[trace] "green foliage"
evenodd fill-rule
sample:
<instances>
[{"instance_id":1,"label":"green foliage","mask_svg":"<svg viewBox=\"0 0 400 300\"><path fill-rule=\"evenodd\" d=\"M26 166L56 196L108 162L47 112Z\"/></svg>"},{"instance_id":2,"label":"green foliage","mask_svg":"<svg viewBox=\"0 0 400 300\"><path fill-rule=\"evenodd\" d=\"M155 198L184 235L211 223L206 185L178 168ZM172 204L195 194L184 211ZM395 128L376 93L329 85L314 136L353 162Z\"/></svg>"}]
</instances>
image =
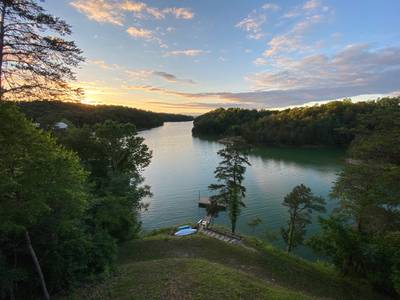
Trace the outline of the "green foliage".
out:
<instances>
[{"instance_id":1,"label":"green foliage","mask_svg":"<svg viewBox=\"0 0 400 300\"><path fill-rule=\"evenodd\" d=\"M281 234L287 245L287 251L289 252L297 246L303 244L305 233L306 235L306 226L311 223L312 212L324 212L325 210L324 206L325 202L323 198L314 196L311 191L312 190L302 184L293 188L293 189L284 199L282 204L288 208L289 218L287 228L281 227Z\"/></svg>"},{"instance_id":2,"label":"green foliage","mask_svg":"<svg viewBox=\"0 0 400 300\"><path fill-rule=\"evenodd\" d=\"M97 124L92 127L86 125L81 128L74 128L58 134L59 141L68 148L77 152L81 159L83 165L90 171L89 180L89 186L94 198L91 202L89 212L91 217L87 220L95 233L98 229L106 231L119 242L137 236L140 228L137 213L141 206L141 201L144 197L151 196L150 188L143 184L144 179L141 175L142 170L150 163L151 152L145 144L143 137L138 137L135 126L129 123L123 124L108 120L101 124Z\"/></svg>"},{"instance_id":3,"label":"green foliage","mask_svg":"<svg viewBox=\"0 0 400 300\"><path fill-rule=\"evenodd\" d=\"M0 244L1 292L23 298L37 293L39 284L24 237L25 232L29 232L33 247L38 257L50 291L64 289L85 278L106 269L115 256L115 244L113 243L95 249L95 237L90 234L84 221L88 206L89 195L85 191L86 172L81 167L77 155L57 145L55 140L48 134L36 129L12 104L0 104L0 111L0 180ZM96 255L106 257L102 262L98 261ZM106 248L111 250L104 254Z\"/></svg>"},{"instance_id":4,"label":"green foliage","mask_svg":"<svg viewBox=\"0 0 400 300\"><path fill-rule=\"evenodd\" d=\"M102 123L108 120L113 120L120 123L131 123L140 129L146 129L161 126L164 122L191 121L193 118L189 116L173 114L157 113L122 106L102 105L89 105L78 103L54 101L35 101L31 102L18 102L17 104L28 118L40 123L42 128L49 129L57 122L64 120L68 120L77 127L82 127L86 125L92 126L98 123Z\"/></svg>"},{"instance_id":5,"label":"green foliage","mask_svg":"<svg viewBox=\"0 0 400 300\"><path fill-rule=\"evenodd\" d=\"M226 142L226 144L224 148L218 151L218 154L222 159L214 173L218 183L209 185L210 190L217 192L217 194L211 197L211 201L221 202L227 205L229 217L231 222L231 229L233 234L235 231L237 219L240 213L240 208L246 205L241 201L244 198L246 190L242 183L246 169L246 165L250 165L246 152L246 146L242 139L232 139Z\"/></svg>"},{"instance_id":6,"label":"green foliage","mask_svg":"<svg viewBox=\"0 0 400 300\"><path fill-rule=\"evenodd\" d=\"M93 202L89 211L91 218L88 220L93 227L95 232L99 230L105 230L114 238L118 241L122 241L137 237L140 229L140 225L137 214L137 199L131 199L128 197L121 197L109 195L108 196L96 198Z\"/></svg>"},{"instance_id":7,"label":"green foliage","mask_svg":"<svg viewBox=\"0 0 400 300\"><path fill-rule=\"evenodd\" d=\"M357 234L356 232L343 216L338 215L325 219L320 218L321 230L321 234L311 237L307 243L310 246L317 252L329 256L334 264L345 274L351 273L355 273L356 270L361 271L362 265L359 258L362 256L362 242L363 237Z\"/></svg>"},{"instance_id":8,"label":"green foliage","mask_svg":"<svg viewBox=\"0 0 400 300\"><path fill-rule=\"evenodd\" d=\"M0 168L2 208L0 217L3 225L2 230L9 232L20 233L35 224L54 207L59 208L60 220L82 211L85 204L85 197L83 186L86 174L80 166L78 157L74 154L59 147L49 135L39 131L28 121L11 105L2 104L1 108L0 141Z\"/></svg>"},{"instance_id":9,"label":"green foliage","mask_svg":"<svg viewBox=\"0 0 400 300\"><path fill-rule=\"evenodd\" d=\"M89 127L73 128L56 134L58 139L67 149L56 144L56 140L47 133L34 127L15 106L8 104L1 104L0 109L0 194L0 278L2 294L22 298L39 292L39 283L24 238L24 233L29 232L33 247L39 259L50 293L69 288L80 283L109 273L112 269L116 254L118 242L138 236L140 225L138 218L138 210L142 208L141 199L151 195L148 186L143 186L142 170L150 163L151 153L137 133L134 125L109 121Z\"/></svg>"},{"instance_id":10,"label":"green foliage","mask_svg":"<svg viewBox=\"0 0 400 300\"><path fill-rule=\"evenodd\" d=\"M372 102L351 103L351 101L334 101L326 104L309 107L301 107L277 111L260 110L261 111L232 108L233 109L218 109L200 116L194 120L193 135L214 135L223 136L240 135L248 141L254 143L286 145L327 145L348 146L357 134L354 129L364 118L371 126L379 124L387 129L382 119L370 118L377 112L399 104L400 98L386 98ZM395 146L389 148L395 150Z\"/></svg>"},{"instance_id":11,"label":"green foliage","mask_svg":"<svg viewBox=\"0 0 400 300\"><path fill-rule=\"evenodd\" d=\"M194 121L193 134L198 135L206 134L211 135L236 135L240 134L239 130L241 125L255 120L266 114L270 112L259 112L255 110L248 110L236 108L227 109L219 108L219 109L212 111L198 117Z\"/></svg>"},{"instance_id":12,"label":"green foliage","mask_svg":"<svg viewBox=\"0 0 400 300\"><path fill-rule=\"evenodd\" d=\"M321 220L322 232L311 239L310 244L317 251L332 258L333 262L345 273L355 273L366 278L377 287L391 293L399 292L399 268L400 196L399 184L400 180L400 163L398 146L400 139L400 107L398 99L384 99L378 102L373 111L360 117L359 122L354 131L357 135L349 150L349 160L343 171L339 175L332 192L332 196L339 199L339 205L335 215L325 220Z\"/></svg>"}]
</instances>

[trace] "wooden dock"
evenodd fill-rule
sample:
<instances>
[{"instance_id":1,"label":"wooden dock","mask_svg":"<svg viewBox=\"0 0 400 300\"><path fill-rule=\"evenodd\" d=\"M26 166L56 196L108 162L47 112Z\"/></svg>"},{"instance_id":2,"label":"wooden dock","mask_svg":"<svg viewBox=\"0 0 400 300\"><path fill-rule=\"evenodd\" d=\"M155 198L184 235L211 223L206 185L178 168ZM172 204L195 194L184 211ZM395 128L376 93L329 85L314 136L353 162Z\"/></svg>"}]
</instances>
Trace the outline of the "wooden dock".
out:
<instances>
[{"instance_id":1,"label":"wooden dock","mask_svg":"<svg viewBox=\"0 0 400 300\"><path fill-rule=\"evenodd\" d=\"M199 207L206 207L210 205L211 205L211 199L208 197L203 197L199 199L198 203ZM226 205L222 203L218 203L218 208L222 210L226 209Z\"/></svg>"}]
</instances>

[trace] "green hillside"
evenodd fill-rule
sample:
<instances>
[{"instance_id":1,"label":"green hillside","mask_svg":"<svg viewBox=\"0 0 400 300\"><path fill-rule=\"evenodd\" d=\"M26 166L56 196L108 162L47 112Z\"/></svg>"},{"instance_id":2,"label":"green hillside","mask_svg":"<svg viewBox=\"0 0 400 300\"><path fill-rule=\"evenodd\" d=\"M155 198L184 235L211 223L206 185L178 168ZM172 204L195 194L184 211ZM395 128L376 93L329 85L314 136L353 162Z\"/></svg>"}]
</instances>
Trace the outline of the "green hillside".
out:
<instances>
[{"instance_id":1,"label":"green hillside","mask_svg":"<svg viewBox=\"0 0 400 300\"><path fill-rule=\"evenodd\" d=\"M118 266L115 275L98 285L80 289L65 299L317 299L385 299L380 295L376 294L366 285L355 280L341 278L333 270L321 264L314 264L292 256L264 244L258 244L254 241L246 241L253 249L229 245L214 239L209 238L199 234L193 237L177 238L164 234L153 235L140 240L136 240L125 243L120 249Z\"/></svg>"}]
</instances>

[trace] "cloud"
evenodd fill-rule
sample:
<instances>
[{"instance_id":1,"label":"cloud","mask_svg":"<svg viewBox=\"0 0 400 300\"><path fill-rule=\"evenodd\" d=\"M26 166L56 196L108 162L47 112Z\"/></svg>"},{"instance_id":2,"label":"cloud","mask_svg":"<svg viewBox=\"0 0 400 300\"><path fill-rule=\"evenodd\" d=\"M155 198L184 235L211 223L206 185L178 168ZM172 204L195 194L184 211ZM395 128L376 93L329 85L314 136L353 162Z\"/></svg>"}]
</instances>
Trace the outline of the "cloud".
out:
<instances>
[{"instance_id":1,"label":"cloud","mask_svg":"<svg viewBox=\"0 0 400 300\"><path fill-rule=\"evenodd\" d=\"M124 18L120 10L116 9L115 4L106 0L75 0L70 3L70 5L80 12L84 14L91 20L104 23L110 23L116 25L122 26Z\"/></svg>"},{"instance_id":2,"label":"cloud","mask_svg":"<svg viewBox=\"0 0 400 300\"><path fill-rule=\"evenodd\" d=\"M195 81L191 79L183 79L179 78L173 74L161 71L153 71L153 75L160 77L165 80L169 82L181 82L186 83L195 84Z\"/></svg>"},{"instance_id":3,"label":"cloud","mask_svg":"<svg viewBox=\"0 0 400 300\"><path fill-rule=\"evenodd\" d=\"M268 65L266 64L268 63L266 59L262 58L258 58L254 60L253 63L258 66Z\"/></svg>"},{"instance_id":4,"label":"cloud","mask_svg":"<svg viewBox=\"0 0 400 300\"><path fill-rule=\"evenodd\" d=\"M340 89L353 87L360 90L365 89L375 93L374 88L379 92L383 92L380 90L387 90L394 89L395 85L400 83L400 70L400 48L389 48L373 49L367 44L355 44L346 47L334 55L330 56L324 55L311 55L299 60L295 60L287 58L278 58L272 63L276 71L262 72L254 74L248 78L252 83L255 88L271 90L282 89L307 88L336 88Z\"/></svg>"},{"instance_id":5,"label":"cloud","mask_svg":"<svg viewBox=\"0 0 400 300\"><path fill-rule=\"evenodd\" d=\"M268 43L269 49L265 50L263 54L264 56L269 57L270 57L282 52L292 52L297 50L301 48L301 45L298 39L298 38L292 36L288 34L282 34L284 35L279 35L272 38Z\"/></svg>"},{"instance_id":6,"label":"cloud","mask_svg":"<svg viewBox=\"0 0 400 300\"><path fill-rule=\"evenodd\" d=\"M226 100L234 100L237 98L230 98L230 95L234 95L234 93L226 92L213 92L195 93L183 92L162 88L161 88L149 85L134 85L126 87L130 90L143 91L157 93L165 95L169 95L181 97L185 98L196 99L207 98L209 99L218 98Z\"/></svg>"},{"instance_id":7,"label":"cloud","mask_svg":"<svg viewBox=\"0 0 400 300\"><path fill-rule=\"evenodd\" d=\"M141 28L132 26L128 28L127 28L126 32L132 37L136 39L143 39L149 42L154 42L158 43L159 47L162 48L168 48L168 45L164 43L162 39L154 35L156 34L154 31L143 28Z\"/></svg>"},{"instance_id":8,"label":"cloud","mask_svg":"<svg viewBox=\"0 0 400 300\"><path fill-rule=\"evenodd\" d=\"M219 56L218 59L218 60L222 62L226 62L227 60L228 59L223 56Z\"/></svg>"},{"instance_id":9,"label":"cloud","mask_svg":"<svg viewBox=\"0 0 400 300\"><path fill-rule=\"evenodd\" d=\"M129 78L133 80L145 80L151 77L154 71L145 69L138 69L134 70L130 69L127 69L124 71L126 75L128 75Z\"/></svg>"},{"instance_id":10,"label":"cloud","mask_svg":"<svg viewBox=\"0 0 400 300\"><path fill-rule=\"evenodd\" d=\"M121 0L117 1L113 0L74 0L69 3L70 5L80 12L86 15L91 20L103 23L109 23L121 26L124 24L125 18L127 13L131 13L135 17L139 19L147 18L162 19L169 15L179 19L183 19L188 20L194 18L194 14L189 8L175 7L170 7L162 9L156 7L148 6L146 3L127 0Z\"/></svg>"},{"instance_id":11,"label":"cloud","mask_svg":"<svg viewBox=\"0 0 400 300\"><path fill-rule=\"evenodd\" d=\"M296 25L292 28L291 33L296 35L303 34L313 26L316 24L321 23L324 19L323 15L317 14L316 15L308 16L306 18L295 24Z\"/></svg>"},{"instance_id":12,"label":"cloud","mask_svg":"<svg viewBox=\"0 0 400 300\"><path fill-rule=\"evenodd\" d=\"M134 70L130 69L126 69L128 70L125 70L125 74L132 80L139 80L141 81L146 80L153 76L160 78L168 82L173 83L181 83L192 84L196 84L195 80L190 79L180 78L177 76L168 72L160 71L145 69L138 69Z\"/></svg>"},{"instance_id":13,"label":"cloud","mask_svg":"<svg viewBox=\"0 0 400 300\"><path fill-rule=\"evenodd\" d=\"M101 68L101 69L108 70L116 70L122 68L119 65L115 64L108 64L103 60L89 60L88 63L94 65L95 65Z\"/></svg>"},{"instance_id":14,"label":"cloud","mask_svg":"<svg viewBox=\"0 0 400 300\"><path fill-rule=\"evenodd\" d=\"M306 33L318 24L324 22L328 19L332 12L326 5L322 7L320 1L310 0L301 7L297 7L282 16L285 18L290 18L302 16L302 18L293 24L293 26L286 32L282 34L274 36L268 43L269 48L264 51L263 55L267 57L271 57L297 51L298 52L306 52L313 48L304 43L304 37Z\"/></svg>"},{"instance_id":15,"label":"cloud","mask_svg":"<svg viewBox=\"0 0 400 300\"><path fill-rule=\"evenodd\" d=\"M126 30L129 35L135 38L142 38L148 40L152 39L153 37L153 32L150 30L148 30L141 28L131 26Z\"/></svg>"},{"instance_id":16,"label":"cloud","mask_svg":"<svg viewBox=\"0 0 400 300\"><path fill-rule=\"evenodd\" d=\"M276 11L280 9L280 8L277 4L271 3L265 3L262 7L262 9L267 10Z\"/></svg>"},{"instance_id":17,"label":"cloud","mask_svg":"<svg viewBox=\"0 0 400 300\"><path fill-rule=\"evenodd\" d=\"M194 13L190 10L185 8L178 8L174 7L172 8L168 8L163 11L164 13L168 13L173 15L178 19L191 19L194 17Z\"/></svg>"},{"instance_id":18,"label":"cloud","mask_svg":"<svg viewBox=\"0 0 400 300\"><path fill-rule=\"evenodd\" d=\"M310 0L308 1L303 5L303 9L308 10L313 10L320 7L321 6L321 2L318 0Z\"/></svg>"},{"instance_id":19,"label":"cloud","mask_svg":"<svg viewBox=\"0 0 400 300\"><path fill-rule=\"evenodd\" d=\"M197 107L213 109L219 107L241 107L258 109L277 108L285 108L291 106L301 106L307 103L322 103L328 100L332 100L339 99L361 95L365 97L370 94L378 93L384 95L390 94L393 95L399 94L399 92L390 91L384 88L380 89L372 89L344 87L339 88L316 88L285 90L261 91L255 91L234 93L228 92L196 93L187 93L181 92L149 86L131 86L126 89L133 91L143 91L151 93L157 93L166 96L172 96L186 99L185 104L180 104L176 102L178 106L184 105L186 107ZM176 106L171 103L170 106Z\"/></svg>"},{"instance_id":20,"label":"cloud","mask_svg":"<svg viewBox=\"0 0 400 300\"><path fill-rule=\"evenodd\" d=\"M247 37L251 39L255 39L257 40L261 39L264 35L262 31L262 26L266 21L267 19L265 14L257 14L255 10L253 12L236 24L235 27L239 28L247 32Z\"/></svg>"},{"instance_id":21,"label":"cloud","mask_svg":"<svg viewBox=\"0 0 400 300\"><path fill-rule=\"evenodd\" d=\"M137 90L182 98L190 102L212 101L212 103L239 104L255 108L275 108L299 105L309 102L343 98L366 94L386 94L399 90L400 82L400 48L389 48L374 49L365 44L348 45L333 56L319 55L312 55L299 60L281 58L274 62L277 72L262 72L251 75L247 78L253 84L254 90L245 92L211 92L193 93L177 91L148 85L130 86L129 90Z\"/></svg>"},{"instance_id":22,"label":"cloud","mask_svg":"<svg viewBox=\"0 0 400 300\"><path fill-rule=\"evenodd\" d=\"M200 111L209 110L215 109L223 107L224 108L236 108L238 107L243 108L247 108L251 109L253 107L252 106L245 103L237 102L212 102L214 103L206 102L191 102L175 103L163 101L149 101L148 104L152 104L167 109L179 109Z\"/></svg>"},{"instance_id":23,"label":"cloud","mask_svg":"<svg viewBox=\"0 0 400 300\"><path fill-rule=\"evenodd\" d=\"M119 4L119 8L125 11L128 11L138 13L142 12L143 10L147 8L147 6L145 3L141 2L123 1L125 2L123 2Z\"/></svg>"},{"instance_id":24,"label":"cloud","mask_svg":"<svg viewBox=\"0 0 400 300\"><path fill-rule=\"evenodd\" d=\"M154 7L149 6L145 3L141 2L133 2L127 0L120 5L121 9L126 11L133 12L137 17L142 18L146 17L146 15L150 16L157 19L164 19L167 15L171 15L178 19L191 19L194 17L194 13L190 9L184 8L171 7L169 8L161 9Z\"/></svg>"},{"instance_id":25,"label":"cloud","mask_svg":"<svg viewBox=\"0 0 400 300\"><path fill-rule=\"evenodd\" d=\"M188 49L184 50L177 50L171 51L166 53L167 56L187 56L192 57L201 55L209 53L209 51L207 51L199 49Z\"/></svg>"}]
</instances>

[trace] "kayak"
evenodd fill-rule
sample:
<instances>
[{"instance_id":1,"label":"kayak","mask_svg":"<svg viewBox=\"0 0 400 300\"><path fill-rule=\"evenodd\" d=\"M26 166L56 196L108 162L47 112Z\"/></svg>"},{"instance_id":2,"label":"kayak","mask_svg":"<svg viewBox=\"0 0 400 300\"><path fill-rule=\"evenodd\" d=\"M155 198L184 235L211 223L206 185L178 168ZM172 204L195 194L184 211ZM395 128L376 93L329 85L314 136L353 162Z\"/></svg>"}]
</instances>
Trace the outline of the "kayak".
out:
<instances>
[{"instance_id":1,"label":"kayak","mask_svg":"<svg viewBox=\"0 0 400 300\"><path fill-rule=\"evenodd\" d=\"M175 234L175 236L184 236L193 234L197 232L197 229L189 228L185 228L187 229L182 229L177 231Z\"/></svg>"},{"instance_id":2,"label":"kayak","mask_svg":"<svg viewBox=\"0 0 400 300\"><path fill-rule=\"evenodd\" d=\"M187 229L191 229L193 228L189 225L184 225L180 226L177 228L179 232L179 230Z\"/></svg>"}]
</instances>

